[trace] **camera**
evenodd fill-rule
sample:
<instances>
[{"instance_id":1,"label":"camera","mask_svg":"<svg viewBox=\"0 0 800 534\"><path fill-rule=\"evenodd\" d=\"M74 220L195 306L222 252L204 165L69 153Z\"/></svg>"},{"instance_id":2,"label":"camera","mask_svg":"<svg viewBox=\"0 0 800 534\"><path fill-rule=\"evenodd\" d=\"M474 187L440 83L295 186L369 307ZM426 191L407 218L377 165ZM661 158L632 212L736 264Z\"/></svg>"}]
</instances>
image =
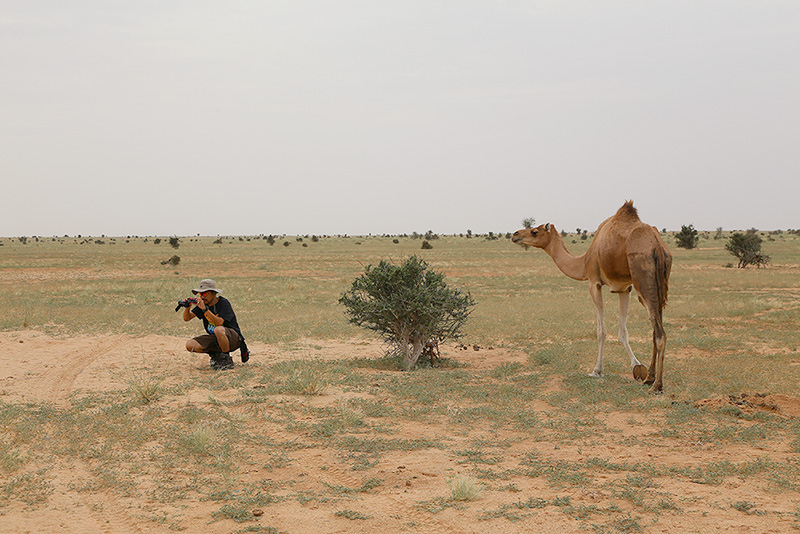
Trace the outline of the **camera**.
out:
<instances>
[{"instance_id":1,"label":"camera","mask_svg":"<svg viewBox=\"0 0 800 534\"><path fill-rule=\"evenodd\" d=\"M176 313L182 307L188 308L192 306L193 304L197 303L197 298L195 297L192 297L180 300L179 300L175 309Z\"/></svg>"}]
</instances>

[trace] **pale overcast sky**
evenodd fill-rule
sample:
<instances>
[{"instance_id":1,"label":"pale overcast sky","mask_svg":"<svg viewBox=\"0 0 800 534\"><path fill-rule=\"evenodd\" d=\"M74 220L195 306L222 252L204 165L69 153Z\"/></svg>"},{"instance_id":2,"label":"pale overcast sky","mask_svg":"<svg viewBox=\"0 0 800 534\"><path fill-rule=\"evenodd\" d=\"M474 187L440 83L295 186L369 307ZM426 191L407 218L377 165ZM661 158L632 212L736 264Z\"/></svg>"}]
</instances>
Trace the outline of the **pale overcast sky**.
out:
<instances>
[{"instance_id":1,"label":"pale overcast sky","mask_svg":"<svg viewBox=\"0 0 800 534\"><path fill-rule=\"evenodd\" d=\"M563 229L594 228L628 199L633 199L643 220L660 228L800 229L800 3L796 0L535 1L341 0L176 1L162 0L0 0L0 171L3 205L0 211L0 236L105 235L355 234L514 231L527 216Z\"/></svg>"}]
</instances>

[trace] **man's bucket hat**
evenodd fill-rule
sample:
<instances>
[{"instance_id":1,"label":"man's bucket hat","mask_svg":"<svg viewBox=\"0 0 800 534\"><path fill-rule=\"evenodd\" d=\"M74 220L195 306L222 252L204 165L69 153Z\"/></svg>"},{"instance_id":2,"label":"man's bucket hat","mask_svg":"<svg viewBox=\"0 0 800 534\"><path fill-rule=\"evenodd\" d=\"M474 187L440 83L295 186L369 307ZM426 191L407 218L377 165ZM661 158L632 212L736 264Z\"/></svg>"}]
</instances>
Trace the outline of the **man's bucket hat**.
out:
<instances>
[{"instance_id":1,"label":"man's bucket hat","mask_svg":"<svg viewBox=\"0 0 800 534\"><path fill-rule=\"evenodd\" d=\"M214 279L203 279L200 283L198 288L191 290L195 294L202 293L208 291L213 291L219 294L222 293L222 290L217 288Z\"/></svg>"}]
</instances>

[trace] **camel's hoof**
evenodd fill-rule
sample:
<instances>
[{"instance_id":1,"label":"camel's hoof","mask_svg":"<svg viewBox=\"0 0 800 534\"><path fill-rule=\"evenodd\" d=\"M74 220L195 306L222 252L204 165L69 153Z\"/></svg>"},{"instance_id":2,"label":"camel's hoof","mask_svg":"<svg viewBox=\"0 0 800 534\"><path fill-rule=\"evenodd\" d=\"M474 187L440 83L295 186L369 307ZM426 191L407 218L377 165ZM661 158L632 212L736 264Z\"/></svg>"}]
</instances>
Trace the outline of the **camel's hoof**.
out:
<instances>
[{"instance_id":1,"label":"camel's hoof","mask_svg":"<svg viewBox=\"0 0 800 534\"><path fill-rule=\"evenodd\" d=\"M641 364L633 366L633 375L636 380L641 381L646 381L648 373L648 368Z\"/></svg>"},{"instance_id":2,"label":"camel's hoof","mask_svg":"<svg viewBox=\"0 0 800 534\"><path fill-rule=\"evenodd\" d=\"M662 387L661 385L655 386L657 385L653 385L648 391L649 393L654 394L661 394L662 392Z\"/></svg>"},{"instance_id":3,"label":"camel's hoof","mask_svg":"<svg viewBox=\"0 0 800 534\"><path fill-rule=\"evenodd\" d=\"M602 378L603 375L602 372L598 373L597 371L593 371L587 376L598 378Z\"/></svg>"}]
</instances>

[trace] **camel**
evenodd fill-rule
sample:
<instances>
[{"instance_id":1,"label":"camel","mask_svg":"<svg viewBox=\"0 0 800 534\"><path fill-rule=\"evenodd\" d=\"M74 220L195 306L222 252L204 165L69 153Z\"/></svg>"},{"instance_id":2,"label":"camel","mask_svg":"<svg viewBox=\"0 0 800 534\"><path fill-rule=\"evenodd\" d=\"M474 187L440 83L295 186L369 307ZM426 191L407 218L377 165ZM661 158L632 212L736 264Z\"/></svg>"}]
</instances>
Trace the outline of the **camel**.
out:
<instances>
[{"instance_id":1,"label":"camel","mask_svg":"<svg viewBox=\"0 0 800 534\"><path fill-rule=\"evenodd\" d=\"M663 385L663 370L666 336L663 326L662 311L667 302L668 280L672 263L672 257L656 228L641 222L632 201L626 201L616 214L601 223L586 253L575 257L567 249L559 232L549 223L534 228L517 230L512 237L512 242L526 247L531 246L543 249L554 261L559 269L570 278L582 281L588 280L591 297L596 309L597 322L598 356L596 365L590 376L599 377L603 376L603 360L606 331L603 319L603 303L602 288L605 284L620 297L619 338L629 356L634 378L652 386L649 392L661 392ZM647 309L653 328L653 352L650 366L646 369L634 355L628 340L627 317L632 287L636 291L640 302Z\"/></svg>"}]
</instances>

